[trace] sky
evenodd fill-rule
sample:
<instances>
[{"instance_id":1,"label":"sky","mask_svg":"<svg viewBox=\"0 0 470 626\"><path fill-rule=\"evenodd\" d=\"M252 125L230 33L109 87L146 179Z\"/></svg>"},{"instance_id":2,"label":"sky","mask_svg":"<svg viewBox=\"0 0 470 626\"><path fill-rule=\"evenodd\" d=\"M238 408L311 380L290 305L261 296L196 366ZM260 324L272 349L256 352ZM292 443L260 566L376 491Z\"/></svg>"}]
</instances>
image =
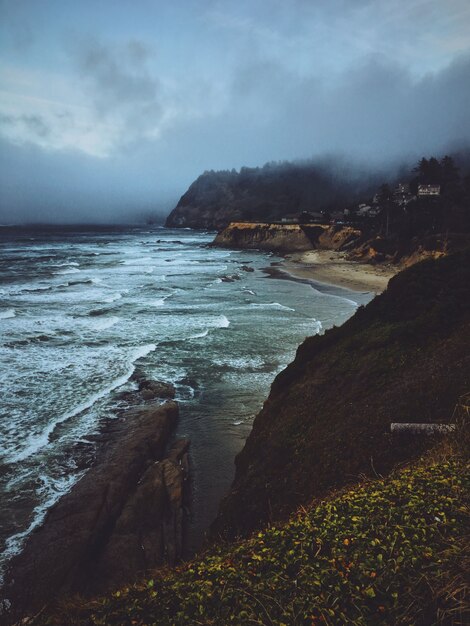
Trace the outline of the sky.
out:
<instances>
[{"instance_id":1,"label":"sky","mask_svg":"<svg viewBox=\"0 0 470 626\"><path fill-rule=\"evenodd\" d=\"M261 165L269 161L303 159L339 154L371 167L470 146L470 2L463 0L211 0L0 0L0 223L45 222L128 221L167 214L192 181L205 170Z\"/></svg>"}]
</instances>

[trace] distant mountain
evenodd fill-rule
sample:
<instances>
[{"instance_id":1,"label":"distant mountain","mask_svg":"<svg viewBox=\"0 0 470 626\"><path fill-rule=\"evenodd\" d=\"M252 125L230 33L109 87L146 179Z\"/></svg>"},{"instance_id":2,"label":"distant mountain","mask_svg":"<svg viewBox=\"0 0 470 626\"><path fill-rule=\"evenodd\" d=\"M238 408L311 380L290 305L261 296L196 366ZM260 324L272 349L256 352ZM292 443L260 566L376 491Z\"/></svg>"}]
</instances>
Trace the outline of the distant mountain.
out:
<instances>
[{"instance_id":1,"label":"distant mountain","mask_svg":"<svg viewBox=\"0 0 470 626\"><path fill-rule=\"evenodd\" d=\"M373 194L384 177L383 172L365 173L341 162L331 160L319 162L271 163L255 168L242 167L239 171L206 171L193 182L166 220L166 227L179 227L202 228L212 230L221 230L233 221L275 221L287 215L304 211L330 210L358 200Z\"/></svg>"}]
</instances>

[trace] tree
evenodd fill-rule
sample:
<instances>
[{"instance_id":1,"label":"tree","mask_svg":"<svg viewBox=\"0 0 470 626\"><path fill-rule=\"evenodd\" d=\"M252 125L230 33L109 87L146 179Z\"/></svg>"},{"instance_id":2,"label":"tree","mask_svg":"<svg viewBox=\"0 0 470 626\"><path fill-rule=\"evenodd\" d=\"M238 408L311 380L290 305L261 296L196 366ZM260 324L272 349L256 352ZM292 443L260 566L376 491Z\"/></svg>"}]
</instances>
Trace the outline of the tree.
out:
<instances>
[{"instance_id":1,"label":"tree","mask_svg":"<svg viewBox=\"0 0 470 626\"><path fill-rule=\"evenodd\" d=\"M381 212L385 214L385 235L387 239L389 237L391 220L396 216L398 207L394 199L394 195L392 190L389 185L385 183L380 187L378 195L378 200Z\"/></svg>"},{"instance_id":2,"label":"tree","mask_svg":"<svg viewBox=\"0 0 470 626\"><path fill-rule=\"evenodd\" d=\"M443 190L454 187L460 182L459 169L455 164L453 158L446 155L441 161L441 183L443 187Z\"/></svg>"}]
</instances>

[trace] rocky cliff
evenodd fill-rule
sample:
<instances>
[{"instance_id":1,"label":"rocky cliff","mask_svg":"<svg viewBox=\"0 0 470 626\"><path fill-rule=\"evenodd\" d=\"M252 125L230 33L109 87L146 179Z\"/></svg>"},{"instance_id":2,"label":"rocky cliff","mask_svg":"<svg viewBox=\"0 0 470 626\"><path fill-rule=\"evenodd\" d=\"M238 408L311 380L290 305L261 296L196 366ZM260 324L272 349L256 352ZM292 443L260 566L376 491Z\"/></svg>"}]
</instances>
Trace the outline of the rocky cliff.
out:
<instances>
[{"instance_id":1,"label":"rocky cliff","mask_svg":"<svg viewBox=\"0 0 470 626\"><path fill-rule=\"evenodd\" d=\"M213 528L215 534L230 536L242 535L273 520L281 519L312 498L364 475L385 474L398 462L417 452L419 448L393 445L389 435L391 422L444 422L449 420L457 398L470 388L470 254L468 250L437 260L424 261L400 273L390 281L388 289L342 326L308 339L299 347L295 360L275 379L268 399L254 422L253 429L244 448L236 460L236 477Z\"/></svg>"},{"instance_id":2,"label":"rocky cliff","mask_svg":"<svg viewBox=\"0 0 470 626\"><path fill-rule=\"evenodd\" d=\"M308 225L237 222L233 222L215 237L214 245L222 247L249 249L256 249L283 252L289 252L311 250L314 246L314 241L326 227L319 225L312 226Z\"/></svg>"},{"instance_id":3,"label":"rocky cliff","mask_svg":"<svg viewBox=\"0 0 470 626\"><path fill-rule=\"evenodd\" d=\"M362 234L359 230L349 227L340 227L318 224L289 224L269 223L233 222L215 237L214 245L229 248L256 249L287 253L311 250L316 248L340 250L361 239Z\"/></svg>"},{"instance_id":4,"label":"rocky cliff","mask_svg":"<svg viewBox=\"0 0 470 626\"><path fill-rule=\"evenodd\" d=\"M156 401L156 397L175 395L169 385L139 378L139 392L125 394L132 403L140 402L107 423L100 435L95 461L85 475L48 513L42 526L29 536L23 551L10 562L3 591L13 616L21 617L24 610L36 610L54 597L75 593L90 594L104 591L117 585L132 581L140 573L165 563L174 564L182 556L183 510L186 505L185 482L188 472L188 440L177 440L165 454L170 435L178 420L178 405L173 401Z\"/></svg>"}]
</instances>

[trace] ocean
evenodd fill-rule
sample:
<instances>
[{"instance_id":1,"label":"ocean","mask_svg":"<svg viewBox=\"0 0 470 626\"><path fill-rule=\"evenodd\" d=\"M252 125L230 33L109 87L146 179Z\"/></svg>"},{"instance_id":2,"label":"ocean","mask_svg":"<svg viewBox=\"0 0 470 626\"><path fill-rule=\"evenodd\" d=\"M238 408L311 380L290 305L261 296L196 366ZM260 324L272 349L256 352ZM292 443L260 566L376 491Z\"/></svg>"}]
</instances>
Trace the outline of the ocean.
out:
<instances>
[{"instance_id":1,"label":"ocean","mask_svg":"<svg viewBox=\"0 0 470 626\"><path fill-rule=\"evenodd\" d=\"M198 548L234 476L234 457L240 451L276 374L292 360L302 339L344 322L373 296L315 284L268 278L263 269L280 260L275 256L255 251L234 251L208 247L215 234L186 230L171 230L160 227L70 227L38 228L0 227L0 568L19 550L28 534L41 522L48 508L81 477L93 459L94 439L105 419L114 419L124 402L117 392L135 388L131 376L138 367L146 376L175 384L181 413L176 435L191 438L192 502L188 539L189 552Z\"/></svg>"}]
</instances>

